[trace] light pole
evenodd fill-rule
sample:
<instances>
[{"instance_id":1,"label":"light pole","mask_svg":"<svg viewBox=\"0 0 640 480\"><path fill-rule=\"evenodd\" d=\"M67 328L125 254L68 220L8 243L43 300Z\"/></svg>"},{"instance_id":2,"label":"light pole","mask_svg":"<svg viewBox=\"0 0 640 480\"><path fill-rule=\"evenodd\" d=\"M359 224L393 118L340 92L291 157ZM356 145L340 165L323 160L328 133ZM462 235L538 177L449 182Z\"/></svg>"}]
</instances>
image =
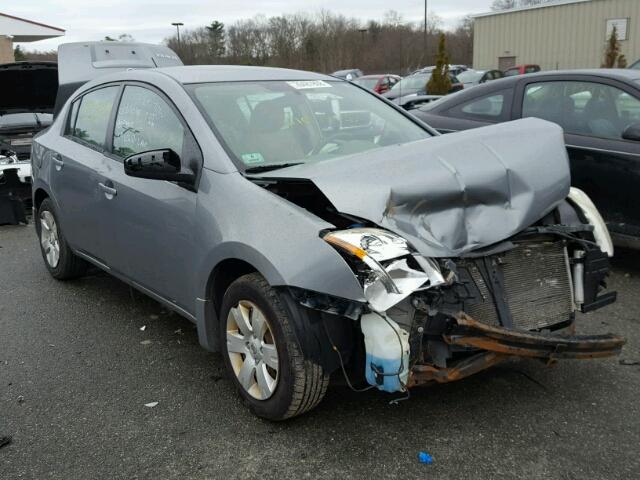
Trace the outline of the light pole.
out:
<instances>
[{"instance_id":1,"label":"light pole","mask_svg":"<svg viewBox=\"0 0 640 480\"><path fill-rule=\"evenodd\" d=\"M428 25L427 21L428 17L428 9L427 11L428 5L428 0L425 0L424 5L424 47L425 55L427 55L427 31Z\"/></svg>"},{"instance_id":2,"label":"light pole","mask_svg":"<svg viewBox=\"0 0 640 480\"><path fill-rule=\"evenodd\" d=\"M177 39L179 46L180 44L180 26L183 26L184 24L180 22L176 22L171 24L171 25L175 26L177 31Z\"/></svg>"}]
</instances>

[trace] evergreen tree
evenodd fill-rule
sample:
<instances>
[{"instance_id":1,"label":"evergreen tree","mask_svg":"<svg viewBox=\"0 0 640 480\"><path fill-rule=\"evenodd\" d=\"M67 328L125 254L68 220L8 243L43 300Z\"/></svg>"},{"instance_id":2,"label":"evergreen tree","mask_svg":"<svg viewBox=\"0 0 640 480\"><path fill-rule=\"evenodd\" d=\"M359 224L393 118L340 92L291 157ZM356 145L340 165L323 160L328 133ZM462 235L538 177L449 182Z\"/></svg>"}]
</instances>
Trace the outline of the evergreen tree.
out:
<instances>
[{"instance_id":1,"label":"evergreen tree","mask_svg":"<svg viewBox=\"0 0 640 480\"><path fill-rule=\"evenodd\" d=\"M211 56L215 58L224 56L225 52L225 33L224 24L216 20L209 25L204 27L208 34L208 40L210 52L209 52Z\"/></svg>"},{"instance_id":2,"label":"evergreen tree","mask_svg":"<svg viewBox=\"0 0 640 480\"><path fill-rule=\"evenodd\" d=\"M625 57L621 52L621 48L617 33L617 29L614 25L606 46L604 63L600 66L603 68L627 68L627 61Z\"/></svg>"},{"instance_id":3,"label":"evergreen tree","mask_svg":"<svg viewBox=\"0 0 640 480\"><path fill-rule=\"evenodd\" d=\"M426 90L429 95L446 95L450 90L452 85L449 75L449 57L446 51L446 42L444 33L440 33L435 69L433 70L430 78L427 84Z\"/></svg>"},{"instance_id":4,"label":"evergreen tree","mask_svg":"<svg viewBox=\"0 0 640 480\"><path fill-rule=\"evenodd\" d=\"M21 49L20 45L16 45L14 49L14 58L16 62L20 61L24 61L27 60L26 56L22 49Z\"/></svg>"}]
</instances>

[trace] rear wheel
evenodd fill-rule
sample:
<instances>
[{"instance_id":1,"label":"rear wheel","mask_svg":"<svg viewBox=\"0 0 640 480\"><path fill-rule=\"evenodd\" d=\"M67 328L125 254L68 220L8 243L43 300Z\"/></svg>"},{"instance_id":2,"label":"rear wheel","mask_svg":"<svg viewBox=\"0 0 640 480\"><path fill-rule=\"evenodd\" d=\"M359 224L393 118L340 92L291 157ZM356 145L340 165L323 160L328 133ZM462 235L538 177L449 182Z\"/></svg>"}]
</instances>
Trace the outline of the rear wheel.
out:
<instances>
[{"instance_id":1,"label":"rear wheel","mask_svg":"<svg viewBox=\"0 0 640 480\"><path fill-rule=\"evenodd\" d=\"M329 380L322 367L304 356L299 343L294 333L292 321L279 300L278 295L260 274L254 273L242 277L231 284L224 297L220 320L223 356L227 370L244 401L256 415L271 420L283 420L303 413L315 407L324 396Z\"/></svg>"},{"instance_id":2,"label":"rear wheel","mask_svg":"<svg viewBox=\"0 0 640 480\"><path fill-rule=\"evenodd\" d=\"M37 217L35 221L36 229L39 239L40 246L45 265L54 278L61 280L76 278L84 274L87 266L86 262L75 255L69 247L61 231L57 216L50 199L46 198L42 202L38 210Z\"/></svg>"}]
</instances>

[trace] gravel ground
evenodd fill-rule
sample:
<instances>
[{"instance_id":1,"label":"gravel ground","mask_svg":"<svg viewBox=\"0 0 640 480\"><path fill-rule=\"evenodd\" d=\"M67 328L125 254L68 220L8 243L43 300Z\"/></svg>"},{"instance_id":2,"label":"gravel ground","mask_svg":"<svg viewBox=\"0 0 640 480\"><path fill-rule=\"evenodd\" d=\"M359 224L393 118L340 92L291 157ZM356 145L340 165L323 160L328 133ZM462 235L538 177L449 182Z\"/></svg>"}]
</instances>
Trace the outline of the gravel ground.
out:
<instances>
[{"instance_id":1,"label":"gravel ground","mask_svg":"<svg viewBox=\"0 0 640 480\"><path fill-rule=\"evenodd\" d=\"M411 400L390 406L391 395L375 392L356 394L344 387L333 386L317 410L286 423L274 424L255 418L244 408L224 375L221 357L199 348L195 326L102 272L66 284L51 279L43 265L32 226L0 227L0 436L12 436L12 443L0 448L0 479L121 479L301 478L558 479L640 479L640 365L621 364L640 360L640 254L621 252L609 284L620 292L617 304L579 318L579 332L617 332L629 339L620 358L591 361L565 361L550 369L533 360L515 361L457 383L413 390ZM427 451L435 458L432 466L418 463L417 452ZM153 409L144 406L149 402L159 402Z\"/></svg>"}]
</instances>

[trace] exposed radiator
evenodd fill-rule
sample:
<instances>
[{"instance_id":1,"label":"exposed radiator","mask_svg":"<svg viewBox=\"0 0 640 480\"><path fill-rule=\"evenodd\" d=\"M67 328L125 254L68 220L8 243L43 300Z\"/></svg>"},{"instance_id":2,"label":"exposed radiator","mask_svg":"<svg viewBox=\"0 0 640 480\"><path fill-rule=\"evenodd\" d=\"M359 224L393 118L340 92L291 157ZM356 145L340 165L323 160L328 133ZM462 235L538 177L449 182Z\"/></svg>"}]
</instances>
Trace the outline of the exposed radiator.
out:
<instances>
[{"instance_id":1,"label":"exposed radiator","mask_svg":"<svg viewBox=\"0 0 640 480\"><path fill-rule=\"evenodd\" d=\"M522 244L507 252L488 257L502 275L506 297L506 303L511 314L514 328L529 330L541 329L570 320L573 309L572 289L569 263L566 250L562 242ZM486 276L479 267L483 263L482 259L466 260L466 266L482 297L482 302L464 306L466 313L479 321L492 325L500 325L499 319L491 291L487 283Z\"/></svg>"}]
</instances>

